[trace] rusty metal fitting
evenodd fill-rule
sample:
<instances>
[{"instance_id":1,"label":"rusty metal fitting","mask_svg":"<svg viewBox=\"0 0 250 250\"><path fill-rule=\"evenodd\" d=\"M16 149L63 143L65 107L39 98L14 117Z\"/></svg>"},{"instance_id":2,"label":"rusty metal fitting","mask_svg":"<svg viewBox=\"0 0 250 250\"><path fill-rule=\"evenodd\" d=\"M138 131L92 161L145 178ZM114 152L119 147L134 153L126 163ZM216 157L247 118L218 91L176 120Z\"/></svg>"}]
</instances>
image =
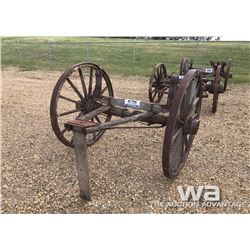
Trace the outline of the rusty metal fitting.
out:
<instances>
[{"instance_id":1,"label":"rusty metal fitting","mask_svg":"<svg viewBox=\"0 0 250 250\"><path fill-rule=\"evenodd\" d=\"M184 128L183 130L184 134L197 134L199 128L200 120L196 118L194 119L191 117L187 119L184 124Z\"/></svg>"}]
</instances>

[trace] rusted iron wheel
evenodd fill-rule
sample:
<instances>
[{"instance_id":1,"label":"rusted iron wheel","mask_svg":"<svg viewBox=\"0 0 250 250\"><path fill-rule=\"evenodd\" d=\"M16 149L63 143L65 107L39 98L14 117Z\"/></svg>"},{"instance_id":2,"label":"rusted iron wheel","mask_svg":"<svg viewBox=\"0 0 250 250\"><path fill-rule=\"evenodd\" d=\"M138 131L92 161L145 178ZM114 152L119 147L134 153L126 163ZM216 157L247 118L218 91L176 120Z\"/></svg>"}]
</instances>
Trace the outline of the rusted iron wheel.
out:
<instances>
[{"instance_id":1,"label":"rusted iron wheel","mask_svg":"<svg viewBox=\"0 0 250 250\"><path fill-rule=\"evenodd\" d=\"M95 98L101 95L113 96L113 91L111 82L106 72L97 65L90 63L80 63L71 67L64 72L59 79L56 84L52 94L50 106L50 115L52 128L58 139L67 146L74 147L72 139L73 135L72 131L68 131L64 126L64 123L68 121L95 110ZM99 140L105 131L104 130L90 134L87 134L87 145L90 146ZM99 123L106 122L111 120L111 115L105 115L101 114L93 118L92 121Z\"/></svg>"},{"instance_id":2,"label":"rusted iron wheel","mask_svg":"<svg viewBox=\"0 0 250 250\"><path fill-rule=\"evenodd\" d=\"M159 103L162 101L163 101L165 95L167 98L169 87L166 83L167 76L167 72L166 68L164 64L160 63L161 64L157 64L152 72L149 83L149 87L148 92L150 102ZM160 103L163 104L167 104L165 103Z\"/></svg>"},{"instance_id":3,"label":"rusted iron wheel","mask_svg":"<svg viewBox=\"0 0 250 250\"><path fill-rule=\"evenodd\" d=\"M212 106L212 112L215 113L216 113L217 109L218 99L221 87L220 85L221 75L221 65L218 65L216 69L215 78L212 84L213 101Z\"/></svg>"},{"instance_id":4,"label":"rusted iron wheel","mask_svg":"<svg viewBox=\"0 0 250 250\"><path fill-rule=\"evenodd\" d=\"M176 177L179 173L184 165L186 161L192 145L195 135L198 131L199 125L199 119L201 107L202 97L202 79L199 71L192 69L186 73L184 77L181 81L176 93L173 103L170 109L169 116L165 132L163 148L162 159L163 171L166 177L172 179Z\"/></svg>"},{"instance_id":5,"label":"rusted iron wheel","mask_svg":"<svg viewBox=\"0 0 250 250\"><path fill-rule=\"evenodd\" d=\"M226 91L228 80L228 79L232 77L231 68L231 59L228 63L225 75L224 84L224 91Z\"/></svg>"},{"instance_id":6,"label":"rusted iron wheel","mask_svg":"<svg viewBox=\"0 0 250 250\"><path fill-rule=\"evenodd\" d=\"M181 61L180 65L180 69L179 74L181 75L185 75L188 71L188 70L192 68L192 63L193 65L192 59L190 63L188 60L189 59L183 58Z\"/></svg>"}]
</instances>

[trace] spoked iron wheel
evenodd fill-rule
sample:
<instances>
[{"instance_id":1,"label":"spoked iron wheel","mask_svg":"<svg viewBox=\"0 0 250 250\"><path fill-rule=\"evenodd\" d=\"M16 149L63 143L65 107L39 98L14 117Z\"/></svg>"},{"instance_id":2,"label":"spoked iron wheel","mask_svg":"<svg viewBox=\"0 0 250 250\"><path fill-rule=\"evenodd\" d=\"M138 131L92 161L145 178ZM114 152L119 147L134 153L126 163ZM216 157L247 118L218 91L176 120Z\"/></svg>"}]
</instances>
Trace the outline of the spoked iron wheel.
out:
<instances>
[{"instance_id":1,"label":"spoked iron wheel","mask_svg":"<svg viewBox=\"0 0 250 250\"><path fill-rule=\"evenodd\" d=\"M157 64L152 72L151 77L149 83L149 91L148 89L149 98L150 102L158 103L163 102L160 104L167 104L167 100L163 100L165 99L164 97L168 98L168 94L169 86L166 85L167 76L167 72L166 68L164 64L160 63L161 64Z\"/></svg>"},{"instance_id":2,"label":"spoked iron wheel","mask_svg":"<svg viewBox=\"0 0 250 250\"><path fill-rule=\"evenodd\" d=\"M220 76L221 70L221 65L218 65L216 71L215 78L212 84L213 99L212 108L212 112L215 113L216 113L217 109L218 99L221 86L220 88L220 86L221 74Z\"/></svg>"},{"instance_id":3,"label":"spoked iron wheel","mask_svg":"<svg viewBox=\"0 0 250 250\"><path fill-rule=\"evenodd\" d=\"M188 71L188 70L192 68L192 63L193 65L192 59L190 63L186 58L183 58L180 65L180 70L179 74L181 75L185 75Z\"/></svg>"},{"instance_id":4,"label":"spoked iron wheel","mask_svg":"<svg viewBox=\"0 0 250 250\"><path fill-rule=\"evenodd\" d=\"M50 113L51 123L53 130L60 141L67 146L74 147L73 142L73 135L72 131L68 131L64 126L64 122L78 118L79 116L90 112L95 109L95 98L102 95L113 96L113 91L111 82L106 72L97 65L89 63L80 63L71 67L63 73L56 84L52 94L50 108ZM105 131L101 131L87 134L87 145L90 146L99 140ZM97 123L107 122L111 120L111 115L106 115L100 114L91 120Z\"/></svg>"},{"instance_id":5,"label":"spoked iron wheel","mask_svg":"<svg viewBox=\"0 0 250 250\"><path fill-rule=\"evenodd\" d=\"M228 79L232 77L231 68L231 59L228 63L225 75L224 84L224 91L226 91L228 80Z\"/></svg>"},{"instance_id":6,"label":"spoked iron wheel","mask_svg":"<svg viewBox=\"0 0 250 250\"><path fill-rule=\"evenodd\" d=\"M198 131L199 125L199 119L201 107L202 97L202 80L197 70L193 69L187 72L184 77L181 81L176 93L172 106L171 106L168 120L165 132L163 150L162 158L163 170L165 176L171 179L175 178L179 173L184 165L186 161L194 139L195 135Z\"/></svg>"}]
</instances>

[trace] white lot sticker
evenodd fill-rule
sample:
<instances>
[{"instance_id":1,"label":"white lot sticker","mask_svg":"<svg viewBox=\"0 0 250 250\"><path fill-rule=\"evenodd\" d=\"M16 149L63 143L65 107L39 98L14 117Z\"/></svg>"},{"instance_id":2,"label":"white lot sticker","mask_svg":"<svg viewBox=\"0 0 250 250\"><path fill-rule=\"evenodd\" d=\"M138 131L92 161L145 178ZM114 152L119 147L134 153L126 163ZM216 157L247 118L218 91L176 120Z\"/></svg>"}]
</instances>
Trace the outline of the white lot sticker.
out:
<instances>
[{"instance_id":1,"label":"white lot sticker","mask_svg":"<svg viewBox=\"0 0 250 250\"><path fill-rule=\"evenodd\" d=\"M184 77L184 75L179 75L179 80L183 79Z\"/></svg>"},{"instance_id":2,"label":"white lot sticker","mask_svg":"<svg viewBox=\"0 0 250 250\"><path fill-rule=\"evenodd\" d=\"M213 69L206 68L205 71L207 73L213 73Z\"/></svg>"},{"instance_id":3,"label":"white lot sticker","mask_svg":"<svg viewBox=\"0 0 250 250\"><path fill-rule=\"evenodd\" d=\"M125 99L124 103L124 107L125 106L136 108L140 108L140 101L131 99Z\"/></svg>"}]
</instances>

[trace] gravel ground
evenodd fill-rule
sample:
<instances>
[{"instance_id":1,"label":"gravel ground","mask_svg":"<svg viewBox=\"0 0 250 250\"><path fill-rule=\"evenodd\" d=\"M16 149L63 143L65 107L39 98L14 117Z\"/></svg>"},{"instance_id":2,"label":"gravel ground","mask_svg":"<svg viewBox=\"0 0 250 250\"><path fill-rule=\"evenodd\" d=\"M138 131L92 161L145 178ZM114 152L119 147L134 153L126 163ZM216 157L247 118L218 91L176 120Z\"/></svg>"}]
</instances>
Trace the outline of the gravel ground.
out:
<instances>
[{"instance_id":1,"label":"gravel ground","mask_svg":"<svg viewBox=\"0 0 250 250\"><path fill-rule=\"evenodd\" d=\"M250 87L246 85L230 85L228 91L219 97L218 111L215 115L211 113L212 98L204 99L203 103L200 128L195 140L187 162L182 172L175 181L169 181L163 174L161 163L161 157L164 129L142 130L112 130L107 132L98 143L88 149L92 190L92 202L80 201L74 154L73 150L66 147L57 140L50 126L49 109L50 97L54 86L61 72L20 72L11 68L2 72L3 91L2 100L2 162L1 173L2 213L250 213L250 165L249 156L250 140L249 121ZM186 206L170 207L167 202L181 201L177 189L177 185L217 185L221 191L221 201L226 202L234 202L230 206L220 207ZM112 77L115 96L147 100L147 90L148 78L128 79L130 78ZM236 202L241 202L242 207L237 207Z\"/></svg>"}]
</instances>

